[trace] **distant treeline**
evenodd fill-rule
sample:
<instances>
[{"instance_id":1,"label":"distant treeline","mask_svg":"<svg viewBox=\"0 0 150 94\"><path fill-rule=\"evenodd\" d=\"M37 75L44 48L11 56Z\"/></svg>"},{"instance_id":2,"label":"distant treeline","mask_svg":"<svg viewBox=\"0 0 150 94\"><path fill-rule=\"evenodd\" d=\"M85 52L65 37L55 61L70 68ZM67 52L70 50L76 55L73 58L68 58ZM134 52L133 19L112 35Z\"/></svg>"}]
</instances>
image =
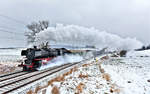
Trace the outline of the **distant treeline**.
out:
<instances>
[{"instance_id":1,"label":"distant treeline","mask_svg":"<svg viewBox=\"0 0 150 94\"><path fill-rule=\"evenodd\" d=\"M0 48L0 50L3 49L1 50L6 49L15 49L26 48L24 47L7 47L5 48Z\"/></svg>"},{"instance_id":2,"label":"distant treeline","mask_svg":"<svg viewBox=\"0 0 150 94\"><path fill-rule=\"evenodd\" d=\"M142 48L138 49L135 50L137 51L146 50L150 49L150 45L146 46L142 46Z\"/></svg>"}]
</instances>

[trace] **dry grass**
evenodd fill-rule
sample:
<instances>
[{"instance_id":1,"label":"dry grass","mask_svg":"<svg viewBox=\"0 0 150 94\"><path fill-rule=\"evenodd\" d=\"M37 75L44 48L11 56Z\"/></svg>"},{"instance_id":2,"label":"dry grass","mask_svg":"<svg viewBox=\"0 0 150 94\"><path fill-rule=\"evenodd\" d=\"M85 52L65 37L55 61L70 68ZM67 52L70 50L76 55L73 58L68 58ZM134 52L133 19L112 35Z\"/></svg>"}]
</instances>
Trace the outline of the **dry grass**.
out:
<instances>
[{"instance_id":1,"label":"dry grass","mask_svg":"<svg viewBox=\"0 0 150 94\"><path fill-rule=\"evenodd\" d=\"M112 93L116 92L114 93L120 93L121 91L117 86L116 84L112 84L111 87L110 92Z\"/></svg>"},{"instance_id":2,"label":"dry grass","mask_svg":"<svg viewBox=\"0 0 150 94\"><path fill-rule=\"evenodd\" d=\"M100 70L101 73L105 73L104 69L102 67Z\"/></svg>"},{"instance_id":3,"label":"dry grass","mask_svg":"<svg viewBox=\"0 0 150 94\"><path fill-rule=\"evenodd\" d=\"M112 89L111 87L110 92L113 93L120 93L122 91L119 89Z\"/></svg>"},{"instance_id":4,"label":"dry grass","mask_svg":"<svg viewBox=\"0 0 150 94\"><path fill-rule=\"evenodd\" d=\"M109 59L109 56L105 56L101 58L101 60L105 60Z\"/></svg>"},{"instance_id":5,"label":"dry grass","mask_svg":"<svg viewBox=\"0 0 150 94\"><path fill-rule=\"evenodd\" d=\"M42 86L44 87L38 86L37 86L34 91L30 90L26 93L29 94L36 94L41 90L42 90L42 93L43 94L46 94L46 89L43 90L42 89L48 87L46 86ZM44 92L45 92L45 93L44 93Z\"/></svg>"},{"instance_id":6,"label":"dry grass","mask_svg":"<svg viewBox=\"0 0 150 94\"><path fill-rule=\"evenodd\" d=\"M72 68L69 72L64 73L63 76L66 76L73 73L74 72L78 70L77 67Z\"/></svg>"},{"instance_id":7,"label":"dry grass","mask_svg":"<svg viewBox=\"0 0 150 94\"><path fill-rule=\"evenodd\" d=\"M75 71L77 71L77 67L72 68L70 71L69 71L65 73L61 76L59 76L49 81L48 80L48 85L52 85L54 81L55 82L60 82L65 80L65 76L66 76L73 73Z\"/></svg>"},{"instance_id":8,"label":"dry grass","mask_svg":"<svg viewBox=\"0 0 150 94\"><path fill-rule=\"evenodd\" d=\"M64 77L65 76L61 76L57 77L49 81L48 80L48 85L52 85L54 81L55 82L60 82L65 80Z\"/></svg>"},{"instance_id":9,"label":"dry grass","mask_svg":"<svg viewBox=\"0 0 150 94\"><path fill-rule=\"evenodd\" d=\"M82 67L86 67L90 65L91 64L83 64Z\"/></svg>"},{"instance_id":10,"label":"dry grass","mask_svg":"<svg viewBox=\"0 0 150 94\"><path fill-rule=\"evenodd\" d=\"M51 93L54 94L60 94L60 91L59 90L55 85L52 89Z\"/></svg>"},{"instance_id":11,"label":"dry grass","mask_svg":"<svg viewBox=\"0 0 150 94\"><path fill-rule=\"evenodd\" d=\"M82 83L80 83L77 87L77 94L83 93L82 92L85 85Z\"/></svg>"},{"instance_id":12,"label":"dry grass","mask_svg":"<svg viewBox=\"0 0 150 94\"><path fill-rule=\"evenodd\" d=\"M29 94L34 94L32 90L30 90L26 93Z\"/></svg>"},{"instance_id":13,"label":"dry grass","mask_svg":"<svg viewBox=\"0 0 150 94\"><path fill-rule=\"evenodd\" d=\"M60 77L56 77L55 80L56 82L60 82L65 80L64 76L58 76Z\"/></svg>"},{"instance_id":14,"label":"dry grass","mask_svg":"<svg viewBox=\"0 0 150 94\"><path fill-rule=\"evenodd\" d=\"M68 76L66 75L72 74L73 70L72 68L70 71L63 74L63 76Z\"/></svg>"},{"instance_id":15,"label":"dry grass","mask_svg":"<svg viewBox=\"0 0 150 94\"><path fill-rule=\"evenodd\" d=\"M100 64L99 65L99 69L101 73L104 73L105 72L103 68L102 68Z\"/></svg>"},{"instance_id":16,"label":"dry grass","mask_svg":"<svg viewBox=\"0 0 150 94\"><path fill-rule=\"evenodd\" d=\"M74 77L71 76L67 79L72 79Z\"/></svg>"},{"instance_id":17,"label":"dry grass","mask_svg":"<svg viewBox=\"0 0 150 94\"><path fill-rule=\"evenodd\" d=\"M35 90L35 93L37 94L38 91L42 89L41 88L40 86L37 86Z\"/></svg>"},{"instance_id":18,"label":"dry grass","mask_svg":"<svg viewBox=\"0 0 150 94\"><path fill-rule=\"evenodd\" d=\"M44 89L43 91L42 89L42 94L46 94L46 89Z\"/></svg>"},{"instance_id":19,"label":"dry grass","mask_svg":"<svg viewBox=\"0 0 150 94\"><path fill-rule=\"evenodd\" d=\"M111 87L110 92L113 93L113 89Z\"/></svg>"},{"instance_id":20,"label":"dry grass","mask_svg":"<svg viewBox=\"0 0 150 94\"><path fill-rule=\"evenodd\" d=\"M4 65L0 64L0 74L8 73L14 71L15 71L16 67L14 66Z\"/></svg>"},{"instance_id":21,"label":"dry grass","mask_svg":"<svg viewBox=\"0 0 150 94\"><path fill-rule=\"evenodd\" d=\"M93 61L87 64L82 64L82 67L87 67L92 65L96 62Z\"/></svg>"},{"instance_id":22,"label":"dry grass","mask_svg":"<svg viewBox=\"0 0 150 94\"><path fill-rule=\"evenodd\" d=\"M107 73L103 73L102 76L106 81L110 81L111 79L110 80L110 75Z\"/></svg>"},{"instance_id":23,"label":"dry grass","mask_svg":"<svg viewBox=\"0 0 150 94\"><path fill-rule=\"evenodd\" d=\"M119 93L122 91L119 89L114 89L114 92Z\"/></svg>"},{"instance_id":24,"label":"dry grass","mask_svg":"<svg viewBox=\"0 0 150 94\"><path fill-rule=\"evenodd\" d=\"M79 78L88 78L88 74L84 75L81 73L80 74L78 77Z\"/></svg>"}]
</instances>

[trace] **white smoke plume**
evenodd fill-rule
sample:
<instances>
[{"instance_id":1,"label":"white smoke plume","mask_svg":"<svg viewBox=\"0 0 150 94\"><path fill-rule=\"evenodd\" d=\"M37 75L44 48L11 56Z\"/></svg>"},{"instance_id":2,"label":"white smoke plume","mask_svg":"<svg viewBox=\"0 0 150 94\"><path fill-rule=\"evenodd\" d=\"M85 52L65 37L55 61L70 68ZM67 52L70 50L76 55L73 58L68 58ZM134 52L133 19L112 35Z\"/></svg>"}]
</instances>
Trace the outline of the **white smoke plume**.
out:
<instances>
[{"instance_id":1,"label":"white smoke plume","mask_svg":"<svg viewBox=\"0 0 150 94\"><path fill-rule=\"evenodd\" d=\"M48 41L51 44L64 44L78 46L93 45L97 47L98 48L102 48L106 47L118 49L133 49L140 48L142 45L142 43L135 38L122 38L119 36L114 34L108 33L104 31L100 31L92 27L93 28L88 28L80 26L74 25L68 25L58 24L54 27L50 27L47 29L37 34L35 38L36 38L36 44L41 44L39 43Z\"/></svg>"},{"instance_id":2,"label":"white smoke plume","mask_svg":"<svg viewBox=\"0 0 150 94\"><path fill-rule=\"evenodd\" d=\"M40 70L46 69L51 67L63 65L64 64L77 62L82 61L84 58L82 56L78 55L66 55L62 56L59 56L53 59L49 62L48 63L47 65L44 65L37 69Z\"/></svg>"}]
</instances>

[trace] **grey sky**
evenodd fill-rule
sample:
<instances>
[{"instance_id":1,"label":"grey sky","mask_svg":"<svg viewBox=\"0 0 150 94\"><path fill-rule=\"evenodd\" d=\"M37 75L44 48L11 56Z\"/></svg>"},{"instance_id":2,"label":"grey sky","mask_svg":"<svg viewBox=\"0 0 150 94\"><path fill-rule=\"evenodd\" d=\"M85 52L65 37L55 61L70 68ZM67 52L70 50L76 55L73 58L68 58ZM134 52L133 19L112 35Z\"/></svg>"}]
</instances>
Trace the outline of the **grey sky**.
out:
<instances>
[{"instance_id":1,"label":"grey sky","mask_svg":"<svg viewBox=\"0 0 150 94\"><path fill-rule=\"evenodd\" d=\"M123 37L135 37L139 40L145 43L145 44L150 43L150 0L1 0L0 3L0 14L6 15L10 17L12 17L20 21L20 20L26 23L29 23L33 21L40 20L49 20L51 24L59 23L80 25L88 27L94 27L100 30L104 30L112 33L117 34ZM10 27L16 28L17 30L13 29L13 31L18 32L23 32L23 30L25 30L23 25L14 22L1 17L0 18L0 26L6 26L6 24ZM3 40L7 40L1 38L7 36L14 38L16 36L18 36L18 39L25 38L22 36L16 35L11 36L13 35L7 33L4 33L0 34L0 42L2 42L4 46L6 44ZM18 41L17 44L23 43L20 41L22 40Z\"/></svg>"}]
</instances>

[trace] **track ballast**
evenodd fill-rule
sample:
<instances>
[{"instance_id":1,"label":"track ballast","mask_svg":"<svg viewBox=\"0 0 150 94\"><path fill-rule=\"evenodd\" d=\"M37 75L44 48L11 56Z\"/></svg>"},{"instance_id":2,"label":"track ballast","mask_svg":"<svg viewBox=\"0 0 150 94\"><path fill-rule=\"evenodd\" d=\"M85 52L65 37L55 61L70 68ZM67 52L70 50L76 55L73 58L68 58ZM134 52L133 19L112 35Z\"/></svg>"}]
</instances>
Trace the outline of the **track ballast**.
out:
<instances>
[{"instance_id":1,"label":"track ballast","mask_svg":"<svg viewBox=\"0 0 150 94\"><path fill-rule=\"evenodd\" d=\"M75 62L77 63L69 63L64 65L58 66L51 68L39 71L31 72L25 72L21 71L19 72L15 72L11 74L11 73L1 76L0 77L0 94L4 94L11 93L11 92L27 85L34 82L39 80L43 78L58 72L62 70L72 66L79 63L80 62Z\"/></svg>"}]
</instances>

